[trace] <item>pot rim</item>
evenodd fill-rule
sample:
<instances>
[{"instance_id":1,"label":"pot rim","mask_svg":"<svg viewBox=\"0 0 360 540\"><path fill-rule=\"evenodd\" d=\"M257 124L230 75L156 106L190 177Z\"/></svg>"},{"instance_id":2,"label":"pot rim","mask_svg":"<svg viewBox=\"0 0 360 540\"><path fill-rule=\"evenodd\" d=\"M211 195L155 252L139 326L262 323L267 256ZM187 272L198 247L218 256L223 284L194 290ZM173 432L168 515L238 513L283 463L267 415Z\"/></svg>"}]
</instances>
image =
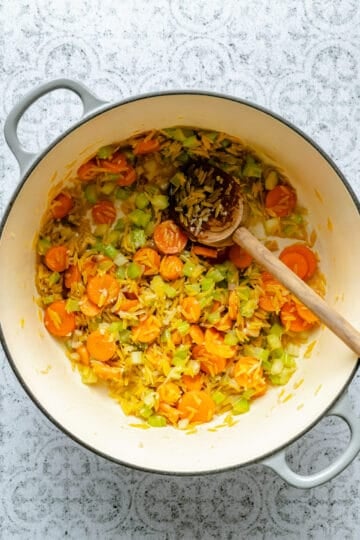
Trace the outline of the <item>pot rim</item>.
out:
<instances>
[{"instance_id":1,"label":"pot rim","mask_svg":"<svg viewBox=\"0 0 360 540\"><path fill-rule=\"evenodd\" d=\"M203 90L196 90L186 89L182 90L157 91L137 95L114 102L106 103L94 109L68 128L58 136L45 148L35 155L34 160L22 176L5 208L0 224L0 243L8 217L20 191L36 167L57 144L82 125L102 114L123 105L151 98L161 98L165 96L173 96L190 95L218 98L244 105L269 116L296 133L309 144L324 158L340 179L347 190L360 215L360 200L350 184L331 157L308 135L290 121L269 109L252 101L221 93ZM46 418L72 440L88 450L107 460L135 470L162 475L184 477L201 476L234 470L239 468L258 463L284 450L303 436L328 414L352 381L357 370L360 366L360 358L359 358L346 382L325 410L321 413L304 429L285 443L255 459L250 459L241 464L226 466L219 468L201 471L173 471L149 468L124 461L95 448L90 444L83 441L54 418L40 402L28 386L19 371L7 345L0 319L0 341L8 361L15 375L25 392Z\"/></svg>"}]
</instances>

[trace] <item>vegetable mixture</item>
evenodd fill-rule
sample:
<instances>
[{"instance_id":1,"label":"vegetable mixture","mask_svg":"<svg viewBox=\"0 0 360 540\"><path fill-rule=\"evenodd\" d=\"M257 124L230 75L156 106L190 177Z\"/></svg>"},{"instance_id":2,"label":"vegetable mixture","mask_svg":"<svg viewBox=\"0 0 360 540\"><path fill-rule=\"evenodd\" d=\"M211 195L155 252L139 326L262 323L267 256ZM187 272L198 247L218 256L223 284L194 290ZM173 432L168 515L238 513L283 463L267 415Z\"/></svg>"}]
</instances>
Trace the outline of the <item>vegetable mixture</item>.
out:
<instances>
[{"instance_id":1,"label":"vegetable mixture","mask_svg":"<svg viewBox=\"0 0 360 540\"><path fill-rule=\"evenodd\" d=\"M204 160L238 179L249 210L246 225L257 232L269 249L279 252L280 259L320 294L324 293L324 282L318 267L318 257L312 248L315 238L308 233L305 209L299 206L296 192L282 171L262 160L254 150L224 133L184 127L175 127L139 134L127 140L100 148L95 155L82 164L71 181L59 186L44 216L37 243L37 286L47 331L62 342L70 359L86 384L105 384L126 414L138 417L144 426L162 427L168 424L183 429L205 422L225 413L228 420L249 410L250 404L274 386L286 384L296 369L297 348L318 324L318 319L271 275L264 270L238 245L215 249L191 241L175 220L169 194L171 188L181 189L185 184L184 169L189 159ZM208 185L205 178L189 196L184 208L185 219L212 208L216 195L216 185Z\"/></svg>"}]
</instances>

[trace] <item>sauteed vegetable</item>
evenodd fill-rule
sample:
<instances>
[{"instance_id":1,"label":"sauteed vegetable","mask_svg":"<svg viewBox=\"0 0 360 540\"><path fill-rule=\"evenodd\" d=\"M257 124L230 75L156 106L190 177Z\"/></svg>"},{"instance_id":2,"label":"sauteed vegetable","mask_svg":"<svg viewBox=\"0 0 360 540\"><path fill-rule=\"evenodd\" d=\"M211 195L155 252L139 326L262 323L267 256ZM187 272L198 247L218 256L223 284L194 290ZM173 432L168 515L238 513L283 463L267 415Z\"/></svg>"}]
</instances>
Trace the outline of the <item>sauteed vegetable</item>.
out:
<instances>
[{"instance_id":1,"label":"sauteed vegetable","mask_svg":"<svg viewBox=\"0 0 360 540\"><path fill-rule=\"evenodd\" d=\"M277 251L282 261L321 294L325 290L317 255L312 246L315 239L308 231L306 210L299 205L296 192L282 171L261 159L255 151L231 136L213 131L183 127L173 127L164 130L147 132L101 148L79 168L74 178L58 188L44 216L37 243L37 286L46 329L63 344L68 356L86 384L105 384L127 415L135 415L147 426L161 427L168 424L183 429L225 413L228 423L235 416L248 411L251 403L273 387L286 384L295 371L297 348L318 324L317 318L238 246L211 248L192 242L175 221L169 198L170 186L184 186L183 169L189 159L200 158L239 178L248 209L247 226L254 229L270 249ZM227 208L217 208L216 187L197 178L196 188L184 194L184 219L224 212Z\"/></svg>"}]
</instances>

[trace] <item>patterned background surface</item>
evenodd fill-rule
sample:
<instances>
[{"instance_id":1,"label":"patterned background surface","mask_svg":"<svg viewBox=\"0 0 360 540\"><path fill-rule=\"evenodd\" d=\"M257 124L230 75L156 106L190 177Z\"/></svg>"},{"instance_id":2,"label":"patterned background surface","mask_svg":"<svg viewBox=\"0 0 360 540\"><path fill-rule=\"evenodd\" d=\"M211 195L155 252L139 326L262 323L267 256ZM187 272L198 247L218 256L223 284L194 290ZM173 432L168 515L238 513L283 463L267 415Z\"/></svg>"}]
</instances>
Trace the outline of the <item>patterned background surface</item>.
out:
<instances>
[{"instance_id":1,"label":"patterned background surface","mask_svg":"<svg viewBox=\"0 0 360 540\"><path fill-rule=\"evenodd\" d=\"M41 82L62 76L82 80L103 99L112 100L152 90L179 88L200 88L226 92L267 106L302 127L332 156L360 195L359 169L360 69L358 49L360 45L360 3L355 0L117 0L0 0L0 124L21 95ZM166 477L129 470L97 457L66 438L40 413L26 396L1 354L0 378L0 535L5 539L167 539L342 539L358 539L360 535L360 457L341 475L324 486L306 492L289 487L271 471L260 465L205 477L180 478ZM77 98L63 90L43 99L24 116L19 127L20 137L30 151L42 148L81 114L81 106ZM288 451L294 468L303 472L318 470L345 446L348 435L343 423L328 418ZM0 212L4 209L19 179L18 167L1 137L0 142ZM360 416L360 379L358 375L349 390L354 408Z\"/></svg>"}]
</instances>

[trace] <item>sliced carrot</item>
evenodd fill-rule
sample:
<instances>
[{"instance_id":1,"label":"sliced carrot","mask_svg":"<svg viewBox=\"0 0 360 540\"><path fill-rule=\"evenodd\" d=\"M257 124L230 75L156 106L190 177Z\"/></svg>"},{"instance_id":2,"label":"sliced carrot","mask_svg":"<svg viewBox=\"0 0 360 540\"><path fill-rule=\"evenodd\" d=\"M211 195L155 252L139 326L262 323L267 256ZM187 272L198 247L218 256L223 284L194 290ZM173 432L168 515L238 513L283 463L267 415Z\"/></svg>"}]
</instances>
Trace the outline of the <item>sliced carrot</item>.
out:
<instances>
[{"instance_id":1,"label":"sliced carrot","mask_svg":"<svg viewBox=\"0 0 360 540\"><path fill-rule=\"evenodd\" d=\"M161 259L157 251L151 248L145 247L140 249L133 255L133 261L144 267L144 275L147 276L155 275L159 273Z\"/></svg>"},{"instance_id":2,"label":"sliced carrot","mask_svg":"<svg viewBox=\"0 0 360 540\"><path fill-rule=\"evenodd\" d=\"M299 277L304 280L308 274L309 268L305 257L301 253L295 252L287 252L280 255L280 260Z\"/></svg>"},{"instance_id":3,"label":"sliced carrot","mask_svg":"<svg viewBox=\"0 0 360 540\"><path fill-rule=\"evenodd\" d=\"M189 334L195 344L199 345L203 344L204 340L204 333L200 326L196 325L197 324L192 324L189 330Z\"/></svg>"},{"instance_id":4,"label":"sliced carrot","mask_svg":"<svg viewBox=\"0 0 360 540\"><path fill-rule=\"evenodd\" d=\"M124 172L128 169L128 165L127 160L122 158L120 158L115 161L103 160L99 160L99 169L103 171L103 172L107 172L115 174Z\"/></svg>"},{"instance_id":5,"label":"sliced carrot","mask_svg":"<svg viewBox=\"0 0 360 540\"><path fill-rule=\"evenodd\" d=\"M132 328L132 336L134 341L138 341L142 343L151 343L156 340L160 333L161 326L160 323L156 317L151 315L144 320L140 322L138 326Z\"/></svg>"},{"instance_id":6,"label":"sliced carrot","mask_svg":"<svg viewBox=\"0 0 360 540\"><path fill-rule=\"evenodd\" d=\"M233 324L233 322L229 314L230 313L225 313L220 319L220 320L215 323L214 326L216 329L222 332L226 332L232 328Z\"/></svg>"},{"instance_id":7,"label":"sliced carrot","mask_svg":"<svg viewBox=\"0 0 360 540\"><path fill-rule=\"evenodd\" d=\"M45 326L50 333L55 336L60 337L64 337L72 333L76 326L76 321L74 312L68 313L66 310L66 300L58 300L49 305L45 310L44 321Z\"/></svg>"},{"instance_id":8,"label":"sliced carrot","mask_svg":"<svg viewBox=\"0 0 360 540\"><path fill-rule=\"evenodd\" d=\"M210 395L206 392L201 390L198 391L195 390L184 393L179 402L178 409L182 418L187 419L192 423L202 423L211 421L214 415L216 406Z\"/></svg>"},{"instance_id":9,"label":"sliced carrot","mask_svg":"<svg viewBox=\"0 0 360 540\"><path fill-rule=\"evenodd\" d=\"M267 294L259 297L259 307L265 311L270 312L277 312L281 309L275 296L275 295L271 294Z\"/></svg>"},{"instance_id":10,"label":"sliced carrot","mask_svg":"<svg viewBox=\"0 0 360 540\"><path fill-rule=\"evenodd\" d=\"M218 250L214 249L200 245L193 245L191 249L191 252L199 256L202 256L208 258L212 258L216 259L218 256Z\"/></svg>"},{"instance_id":11,"label":"sliced carrot","mask_svg":"<svg viewBox=\"0 0 360 540\"><path fill-rule=\"evenodd\" d=\"M263 371L260 361L254 357L248 356L243 356L238 359L233 368L233 375L237 383L243 388L247 390L256 390L252 397L257 397L265 393L267 388L267 384L264 377Z\"/></svg>"},{"instance_id":12,"label":"sliced carrot","mask_svg":"<svg viewBox=\"0 0 360 540\"><path fill-rule=\"evenodd\" d=\"M232 358L236 353L236 347L228 345L224 343L224 336L222 332L220 332L214 328L207 328L205 332L204 346L209 353L224 358Z\"/></svg>"},{"instance_id":13,"label":"sliced carrot","mask_svg":"<svg viewBox=\"0 0 360 540\"><path fill-rule=\"evenodd\" d=\"M157 225L154 230L153 237L155 243L157 247L162 253L167 254L177 254L182 252L186 246L188 239L185 233L171 220L167 220Z\"/></svg>"},{"instance_id":14,"label":"sliced carrot","mask_svg":"<svg viewBox=\"0 0 360 540\"><path fill-rule=\"evenodd\" d=\"M76 348L76 352L79 356L79 358L78 362L84 365L89 365L89 354L87 349L85 345L80 345L80 346Z\"/></svg>"},{"instance_id":15,"label":"sliced carrot","mask_svg":"<svg viewBox=\"0 0 360 540\"><path fill-rule=\"evenodd\" d=\"M162 402L159 403L158 413L159 413L165 417L170 423L174 425L178 423L180 417L180 413L178 409L166 403Z\"/></svg>"},{"instance_id":16,"label":"sliced carrot","mask_svg":"<svg viewBox=\"0 0 360 540\"><path fill-rule=\"evenodd\" d=\"M295 302L297 311L300 317L310 324L318 323L319 321L318 317L310 310L303 304L296 299L293 301Z\"/></svg>"},{"instance_id":17,"label":"sliced carrot","mask_svg":"<svg viewBox=\"0 0 360 540\"><path fill-rule=\"evenodd\" d=\"M200 318L201 314L201 308L200 304L196 298L191 296L185 298L180 302L181 310L183 315L187 321L193 323L197 323Z\"/></svg>"},{"instance_id":18,"label":"sliced carrot","mask_svg":"<svg viewBox=\"0 0 360 540\"><path fill-rule=\"evenodd\" d=\"M229 258L232 263L238 268L240 269L244 269L250 266L253 260L253 257L241 247L235 244L230 248L229 253Z\"/></svg>"},{"instance_id":19,"label":"sliced carrot","mask_svg":"<svg viewBox=\"0 0 360 540\"><path fill-rule=\"evenodd\" d=\"M191 391L196 390L196 391L201 390L201 389L203 385L203 374L199 373L197 375L193 376L187 375L183 375L181 380L187 391Z\"/></svg>"},{"instance_id":20,"label":"sliced carrot","mask_svg":"<svg viewBox=\"0 0 360 540\"><path fill-rule=\"evenodd\" d=\"M273 215L280 217L285 217L291 214L296 206L297 200L296 194L294 190L290 187L282 184L278 184L277 186L267 193L265 201L265 206L268 211Z\"/></svg>"},{"instance_id":21,"label":"sliced carrot","mask_svg":"<svg viewBox=\"0 0 360 540\"><path fill-rule=\"evenodd\" d=\"M66 246L60 245L56 246L50 247L47 251L45 255L45 263L47 267L51 270L55 272L61 272L67 269L69 264L67 250Z\"/></svg>"},{"instance_id":22,"label":"sliced carrot","mask_svg":"<svg viewBox=\"0 0 360 540\"><path fill-rule=\"evenodd\" d=\"M116 345L112 338L110 334L103 333L99 330L95 330L89 334L87 339L86 346L90 356L96 360L103 362L110 360L114 355L116 351Z\"/></svg>"},{"instance_id":23,"label":"sliced carrot","mask_svg":"<svg viewBox=\"0 0 360 540\"><path fill-rule=\"evenodd\" d=\"M117 310L115 311L129 311L139 306L139 301L137 298L133 299L128 298L124 298L121 302L117 304Z\"/></svg>"},{"instance_id":24,"label":"sliced carrot","mask_svg":"<svg viewBox=\"0 0 360 540\"><path fill-rule=\"evenodd\" d=\"M192 356L200 362L201 370L209 375L214 376L220 373L225 370L226 364L226 358L211 353L206 349L204 345L196 345L192 350Z\"/></svg>"},{"instance_id":25,"label":"sliced carrot","mask_svg":"<svg viewBox=\"0 0 360 540\"><path fill-rule=\"evenodd\" d=\"M97 176L99 172L98 167L95 161L93 160L89 160L89 161L85 163L80 166L77 172L77 174L80 180L85 181L89 181L93 179Z\"/></svg>"},{"instance_id":26,"label":"sliced carrot","mask_svg":"<svg viewBox=\"0 0 360 540\"><path fill-rule=\"evenodd\" d=\"M52 215L56 219L60 219L68 215L74 206L74 202L71 196L66 193L62 192L56 196L53 200L50 207Z\"/></svg>"},{"instance_id":27,"label":"sliced carrot","mask_svg":"<svg viewBox=\"0 0 360 540\"><path fill-rule=\"evenodd\" d=\"M286 329L295 332L302 332L311 329L314 325L308 322L300 316L296 305L294 301L289 301L284 304L281 309L280 316L281 322Z\"/></svg>"},{"instance_id":28,"label":"sliced carrot","mask_svg":"<svg viewBox=\"0 0 360 540\"><path fill-rule=\"evenodd\" d=\"M85 295L80 299L79 304L80 310L85 316L90 317L94 317L98 315L101 311L101 308L89 300L89 298Z\"/></svg>"},{"instance_id":29,"label":"sliced carrot","mask_svg":"<svg viewBox=\"0 0 360 540\"><path fill-rule=\"evenodd\" d=\"M66 288L70 289L72 285L73 285L80 282L81 280L81 274L79 268L77 264L73 264L69 266L65 272L64 277L64 284Z\"/></svg>"},{"instance_id":30,"label":"sliced carrot","mask_svg":"<svg viewBox=\"0 0 360 540\"><path fill-rule=\"evenodd\" d=\"M160 266L160 274L165 280L170 281L175 280L181 277L183 272L183 263L179 257L175 255L167 255L162 258Z\"/></svg>"},{"instance_id":31,"label":"sliced carrot","mask_svg":"<svg viewBox=\"0 0 360 540\"><path fill-rule=\"evenodd\" d=\"M160 400L169 404L173 405L179 401L181 395L181 391L178 385L170 381L171 382L166 382L160 385L157 390Z\"/></svg>"},{"instance_id":32,"label":"sliced carrot","mask_svg":"<svg viewBox=\"0 0 360 540\"><path fill-rule=\"evenodd\" d=\"M284 257L294 253L298 254L305 258L308 268L307 272L303 279L307 280L313 276L317 268L318 263L317 258L314 252L310 248L303 244L296 243L286 247L282 251L278 257L286 264Z\"/></svg>"},{"instance_id":33,"label":"sliced carrot","mask_svg":"<svg viewBox=\"0 0 360 540\"><path fill-rule=\"evenodd\" d=\"M103 307L111 304L116 301L119 294L120 288L119 283L115 277L109 274L104 274L102 275L97 275L89 279L86 289L88 297L91 301L99 307Z\"/></svg>"},{"instance_id":34,"label":"sliced carrot","mask_svg":"<svg viewBox=\"0 0 360 540\"><path fill-rule=\"evenodd\" d=\"M120 177L116 183L120 186L129 186L133 184L136 180L137 176L136 170L133 167L129 166L126 170Z\"/></svg>"},{"instance_id":35,"label":"sliced carrot","mask_svg":"<svg viewBox=\"0 0 360 540\"><path fill-rule=\"evenodd\" d=\"M104 380L108 380L121 379L123 374L123 370L119 367L111 366L101 361L91 360L91 366L96 376L100 379Z\"/></svg>"},{"instance_id":36,"label":"sliced carrot","mask_svg":"<svg viewBox=\"0 0 360 540\"><path fill-rule=\"evenodd\" d=\"M117 212L115 207L112 201L104 199L99 201L95 203L91 209L93 219L96 224L112 224L116 219Z\"/></svg>"},{"instance_id":37,"label":"sliced carrot","mask_svg":"<svg viewBox=\"0 0 360 540\"><path fill-rule=\"evenodd\" d=\"M156 139L147 139L149 140L143 139L145 140L140 141L135 145L134 150L134 154L137 155L141 155L151 153L159 150L160 148L160 144L158 140Z\"/></svg>"}]
</instances>

